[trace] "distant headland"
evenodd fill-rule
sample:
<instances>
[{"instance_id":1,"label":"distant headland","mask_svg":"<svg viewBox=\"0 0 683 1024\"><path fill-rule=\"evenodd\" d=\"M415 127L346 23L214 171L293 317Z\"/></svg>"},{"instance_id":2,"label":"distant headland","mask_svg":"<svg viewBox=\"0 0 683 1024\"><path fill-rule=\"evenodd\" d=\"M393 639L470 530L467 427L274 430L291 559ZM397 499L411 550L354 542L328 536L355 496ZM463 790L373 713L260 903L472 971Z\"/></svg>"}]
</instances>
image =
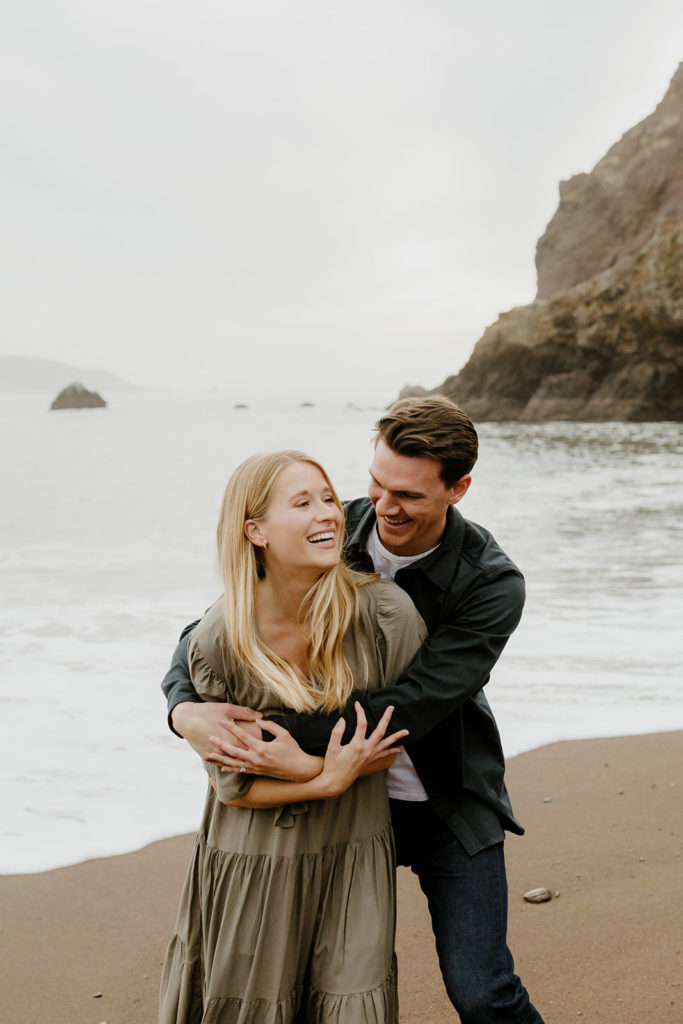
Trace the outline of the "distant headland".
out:
<instances>
[{"instance_id":1,"label":"distant headland","mask_svg":"<svg viewBox=\"0 0 683 1024\"><path fill-rule=\"evenodd\" d=\"M76 380L83 381L91 388L106 391L138 390L136 386L114 373L101 369L80 367L58 361L14 355L0 355L0 392L9 393L31 392L40 391L54 393Z\"/></svg>"},{"instance_id":2,"label":"distant headland","mask_svg":"<svg viewBox=\"0 0 683 1024\"><path fill-rule=\"evenodd\" d=\"M651 115L624 134L588 174L579 174L560 184L560 203L536 249L537 297L530 305L510 309L485 331L464 368L433 391L454 398L475 420L539 422L553 420L596 421L683 421L683 63L675 73L667 93ZM405 387L401 395L429 393L418 387Z\"/></svg>"}]
</instances>

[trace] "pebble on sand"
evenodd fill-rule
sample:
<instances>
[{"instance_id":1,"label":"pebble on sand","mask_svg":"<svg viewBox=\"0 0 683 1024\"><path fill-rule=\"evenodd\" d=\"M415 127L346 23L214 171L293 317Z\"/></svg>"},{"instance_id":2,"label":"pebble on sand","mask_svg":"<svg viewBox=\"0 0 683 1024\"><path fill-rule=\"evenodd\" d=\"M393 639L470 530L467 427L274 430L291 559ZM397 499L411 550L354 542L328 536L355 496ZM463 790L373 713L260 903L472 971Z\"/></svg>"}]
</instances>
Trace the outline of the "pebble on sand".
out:
<instances>
[{"instance_id":1,"label":"pebble on sand","mask_svg":"<svg viewBox=\"0 0 683 1024\"><path fill-rule=\"evenodd\" d=\"M550 901L553 898L551 893L546 887L538 887L525 892L523 895L524 900L531 903L542 903Z\"/></svg>"}]
</instances>

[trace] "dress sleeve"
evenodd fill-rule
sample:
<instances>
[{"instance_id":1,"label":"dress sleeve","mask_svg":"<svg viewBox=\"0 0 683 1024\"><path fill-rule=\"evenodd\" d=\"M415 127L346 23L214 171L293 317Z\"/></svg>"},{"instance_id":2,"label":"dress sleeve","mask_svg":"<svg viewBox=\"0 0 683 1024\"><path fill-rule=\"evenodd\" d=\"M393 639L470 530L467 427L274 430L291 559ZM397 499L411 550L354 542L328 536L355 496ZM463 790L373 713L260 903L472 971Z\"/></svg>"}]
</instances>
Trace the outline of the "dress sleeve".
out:
<instances>
[{"instance_id":1,"label":"dress sleeve","mask_svg":"<svg viewBox=\"0 0 683 1024\"><path fill-rule=\"evenodd\" d=\"M201 700L227 702L229 698L229 691L227 682L216 673L203 653L195 638L191 635L188 642L187 654L190 677L195 690Z\"/></svg>"},{"instance_id":2,"label":"dress sleeve","mask_svg":"<svg viewBox=\"0 0 683 1024\"><path fill-rule=\"evenodd\" d=\"M235 702L235 696L231 689L229 682L219 676L203 653L200 644L190 635L188 647L188 661L190 674L194 687L202 700L217 702ZM221 772L220 767L204 760L204 767L208 775L216 784L216 795L221 802L229 802L246 794L252 785L254 778L251 774L236 772Z\"/></svg>"},{"instance_id":3,"label":"dress sleeve","mask_svg":"<svg viewBox=\"0 0 683 1024\"><path fill-rule=\"evenodd\" d=\"M245 795L249 791L254 780L254 776L250 774L237 772L221 772L220 766L204 761L204 767L208 775L216 784L216 793L219 800L224 803L229 802Z\"/></svg>"}]
</instances>

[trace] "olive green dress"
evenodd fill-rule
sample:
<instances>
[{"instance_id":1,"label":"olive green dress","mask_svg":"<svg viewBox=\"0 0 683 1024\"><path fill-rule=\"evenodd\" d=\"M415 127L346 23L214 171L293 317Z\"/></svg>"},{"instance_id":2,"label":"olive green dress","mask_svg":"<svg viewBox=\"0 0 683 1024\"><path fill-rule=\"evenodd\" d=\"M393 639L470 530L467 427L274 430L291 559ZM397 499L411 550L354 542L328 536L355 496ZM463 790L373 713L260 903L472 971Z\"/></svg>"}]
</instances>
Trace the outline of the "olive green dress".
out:
<instances>
[{"instance_id":1,"label":"olive green dress","mask_svg":"<svg viewBox=\"0 0 683 1024\"><path fill-rule=\"evenodd\" d=\"M218 795L209 784L203 817L164 965L161 988L159 1024L395 1024L398 1020L394 947L395 895L393 843L384 773L361 778L339 797L264 810L227 806L220 801L233 800L248 790L253 776L222 772L205 762L206 769L218 785ZM345 653L358 688L376 688L396 682L415 654L427 632L409 597L392 582L376 580L359 587L360 619L345 637ZM240 666L225 645L222 598L195 629L188 648L194 688L207 700L223 700L273 712L277 710L261 684Z\"/></svg>"}]
</instances>

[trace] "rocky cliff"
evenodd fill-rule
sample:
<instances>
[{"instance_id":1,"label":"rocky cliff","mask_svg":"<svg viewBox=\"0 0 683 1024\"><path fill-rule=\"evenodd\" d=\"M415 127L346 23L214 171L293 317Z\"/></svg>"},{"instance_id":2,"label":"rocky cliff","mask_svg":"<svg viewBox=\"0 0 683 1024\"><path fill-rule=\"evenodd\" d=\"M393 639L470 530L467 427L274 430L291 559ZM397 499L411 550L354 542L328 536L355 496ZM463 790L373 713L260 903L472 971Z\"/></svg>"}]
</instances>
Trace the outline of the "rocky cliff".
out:
<instances>
[{"instance_id":1,"label":"rocky cliff","mask_svg":"<svg viewBox=\"0 0 683 1024\"><path fill-rule=\"evenodd\" d=\"M626 133L589 174L579 175L560 185L560 204L537 248L538 295L533 304L506 312L485 332L463 370L435 390L450 395L476 419L540 421L554 419L577 420L683 420L683 64L678 68L666 95L651 116Z\"/></svg>"}]
</instances>

